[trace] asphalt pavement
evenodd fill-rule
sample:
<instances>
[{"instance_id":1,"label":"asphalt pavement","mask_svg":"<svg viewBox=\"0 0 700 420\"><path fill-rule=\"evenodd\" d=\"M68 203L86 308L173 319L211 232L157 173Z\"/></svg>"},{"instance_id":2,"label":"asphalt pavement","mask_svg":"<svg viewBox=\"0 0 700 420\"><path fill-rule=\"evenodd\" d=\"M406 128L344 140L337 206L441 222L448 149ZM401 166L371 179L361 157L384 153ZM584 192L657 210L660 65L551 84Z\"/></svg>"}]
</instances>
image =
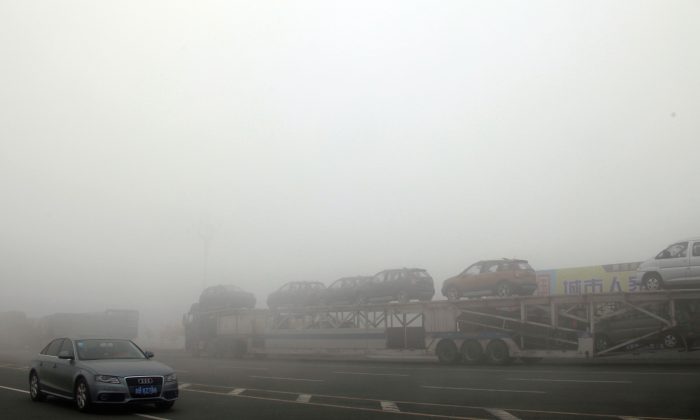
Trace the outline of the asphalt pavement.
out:
<instances>
[{"instance_id":1,"label":"asphalt pavement","mask_svg":"<svg viewBox=\"0 0 700 420\"><path fill-rule=\"evenodd\" d=\"M0 353L0 417L11 419L33 418L38 419L128 417L167 419L393 419L404 418L501 419L641 419L700 418L700 364L687 362L587 363L545 362L533 365L517 364L506 366L450 366L428 363L315 361L194 358L180 352L161 352L155 358L177 369L182 395L171 411L159 411L152 407L105 408L86 415L77 413L70 402L51 399L43 403L32 403L27 393L27 355L11 357Z\"/></svg>"}]
</instances>

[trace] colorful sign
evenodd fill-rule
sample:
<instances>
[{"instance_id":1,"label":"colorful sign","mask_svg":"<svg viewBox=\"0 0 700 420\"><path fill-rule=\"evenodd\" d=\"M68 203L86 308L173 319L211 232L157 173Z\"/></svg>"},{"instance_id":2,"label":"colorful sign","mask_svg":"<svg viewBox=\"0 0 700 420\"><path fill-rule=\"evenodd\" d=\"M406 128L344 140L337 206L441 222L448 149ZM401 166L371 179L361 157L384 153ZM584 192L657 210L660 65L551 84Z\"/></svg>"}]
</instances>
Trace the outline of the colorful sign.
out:
<instances>
[{"instance_id":1,"label":"colorful sign","mask_svg":"<svg viewBox=\"0 0 700 420\"><path fill-rule=\"evenodd\" d=\"M537 271L537 278L538 286L537 295L559 295L564 294L571 295L618 292L635 292L641 290L641 284L636 271L641 262L615 264Z\"/></svg>"}]
</instances>

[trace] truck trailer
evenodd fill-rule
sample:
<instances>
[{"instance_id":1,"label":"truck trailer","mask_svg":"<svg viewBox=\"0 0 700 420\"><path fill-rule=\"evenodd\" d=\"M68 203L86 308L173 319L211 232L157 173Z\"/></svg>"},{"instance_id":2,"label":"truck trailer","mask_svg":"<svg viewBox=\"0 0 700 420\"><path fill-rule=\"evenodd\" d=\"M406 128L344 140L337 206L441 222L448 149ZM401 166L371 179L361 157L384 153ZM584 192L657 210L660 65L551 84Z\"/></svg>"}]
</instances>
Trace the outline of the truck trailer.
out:
<instances>
[{"instance_id":1,"label":"truck trailer","mask_svg":"<svg viewBox=\"0 0 700 420\"><path fill-rule=\"evenodd\" d=\"M471 299L467 300L304 307L274 309L228 309L201 311L195 305L184 317L186 348L194 354L221 357L262 357L271 356L317 358L360 359L434 360L443 363L481 363L506 364L518 359L527 363L545 358L568 358L587 359L648 350L691 351L700 341L695 339L700 332L700 290L632 292Z\"/></svg>"}]
</instances>

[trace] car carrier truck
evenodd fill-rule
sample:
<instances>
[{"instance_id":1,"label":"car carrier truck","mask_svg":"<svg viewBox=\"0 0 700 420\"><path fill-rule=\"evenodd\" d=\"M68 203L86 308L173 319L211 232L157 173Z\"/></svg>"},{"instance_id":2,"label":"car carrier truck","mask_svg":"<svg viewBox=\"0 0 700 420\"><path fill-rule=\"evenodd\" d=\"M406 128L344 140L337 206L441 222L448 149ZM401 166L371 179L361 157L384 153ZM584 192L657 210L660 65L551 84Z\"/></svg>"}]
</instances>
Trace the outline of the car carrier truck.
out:
<instances>
[{"instance_id":1,"label":"car carrier truck","mask_svg":"<svg viewBox=\"0 0 700 420\"><path fill-rule=\"evenodd\" d=\"M692 351L700 328L700 290L633 292L472 299L468 300L309 307L271 310L263 309L228 309L217 311L199 311L195 305L184 317L187 349L197 355L244 357L285 356L300 356L309 358L370 359L428 359L448 363L481 363L505 364L517 359L528 363L543 358L593 358L638 351L642 349Z\"/></svg>"}]
</instances>

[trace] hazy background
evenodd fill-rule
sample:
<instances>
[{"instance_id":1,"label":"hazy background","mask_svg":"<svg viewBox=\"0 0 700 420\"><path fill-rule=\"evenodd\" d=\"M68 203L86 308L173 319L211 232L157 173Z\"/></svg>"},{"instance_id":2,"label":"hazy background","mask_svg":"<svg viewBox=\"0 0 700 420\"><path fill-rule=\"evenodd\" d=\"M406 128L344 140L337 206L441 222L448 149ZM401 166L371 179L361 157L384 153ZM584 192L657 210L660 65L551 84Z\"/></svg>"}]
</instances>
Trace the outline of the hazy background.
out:
<instances>
[{"instance_id":1,"label":"hazy background","mask_svg":"<svg viewBox=\"0 0 700 420\"><path fill-rule=\"evenodd\" d=\"M0 310L20 309L31 315L124 308L139 309L146 322L177 322L202 290L205 234L210 240L206 284L234 283L255 293L262 308L268 293L290 280L330 280L402 266L427 268L439 286L443 280L481 258L521 257L539 269L643 260L676 239L700 234L700 2L694 1L357 1L1 1L0 13Z\"/></svg>"}]
</instances>

